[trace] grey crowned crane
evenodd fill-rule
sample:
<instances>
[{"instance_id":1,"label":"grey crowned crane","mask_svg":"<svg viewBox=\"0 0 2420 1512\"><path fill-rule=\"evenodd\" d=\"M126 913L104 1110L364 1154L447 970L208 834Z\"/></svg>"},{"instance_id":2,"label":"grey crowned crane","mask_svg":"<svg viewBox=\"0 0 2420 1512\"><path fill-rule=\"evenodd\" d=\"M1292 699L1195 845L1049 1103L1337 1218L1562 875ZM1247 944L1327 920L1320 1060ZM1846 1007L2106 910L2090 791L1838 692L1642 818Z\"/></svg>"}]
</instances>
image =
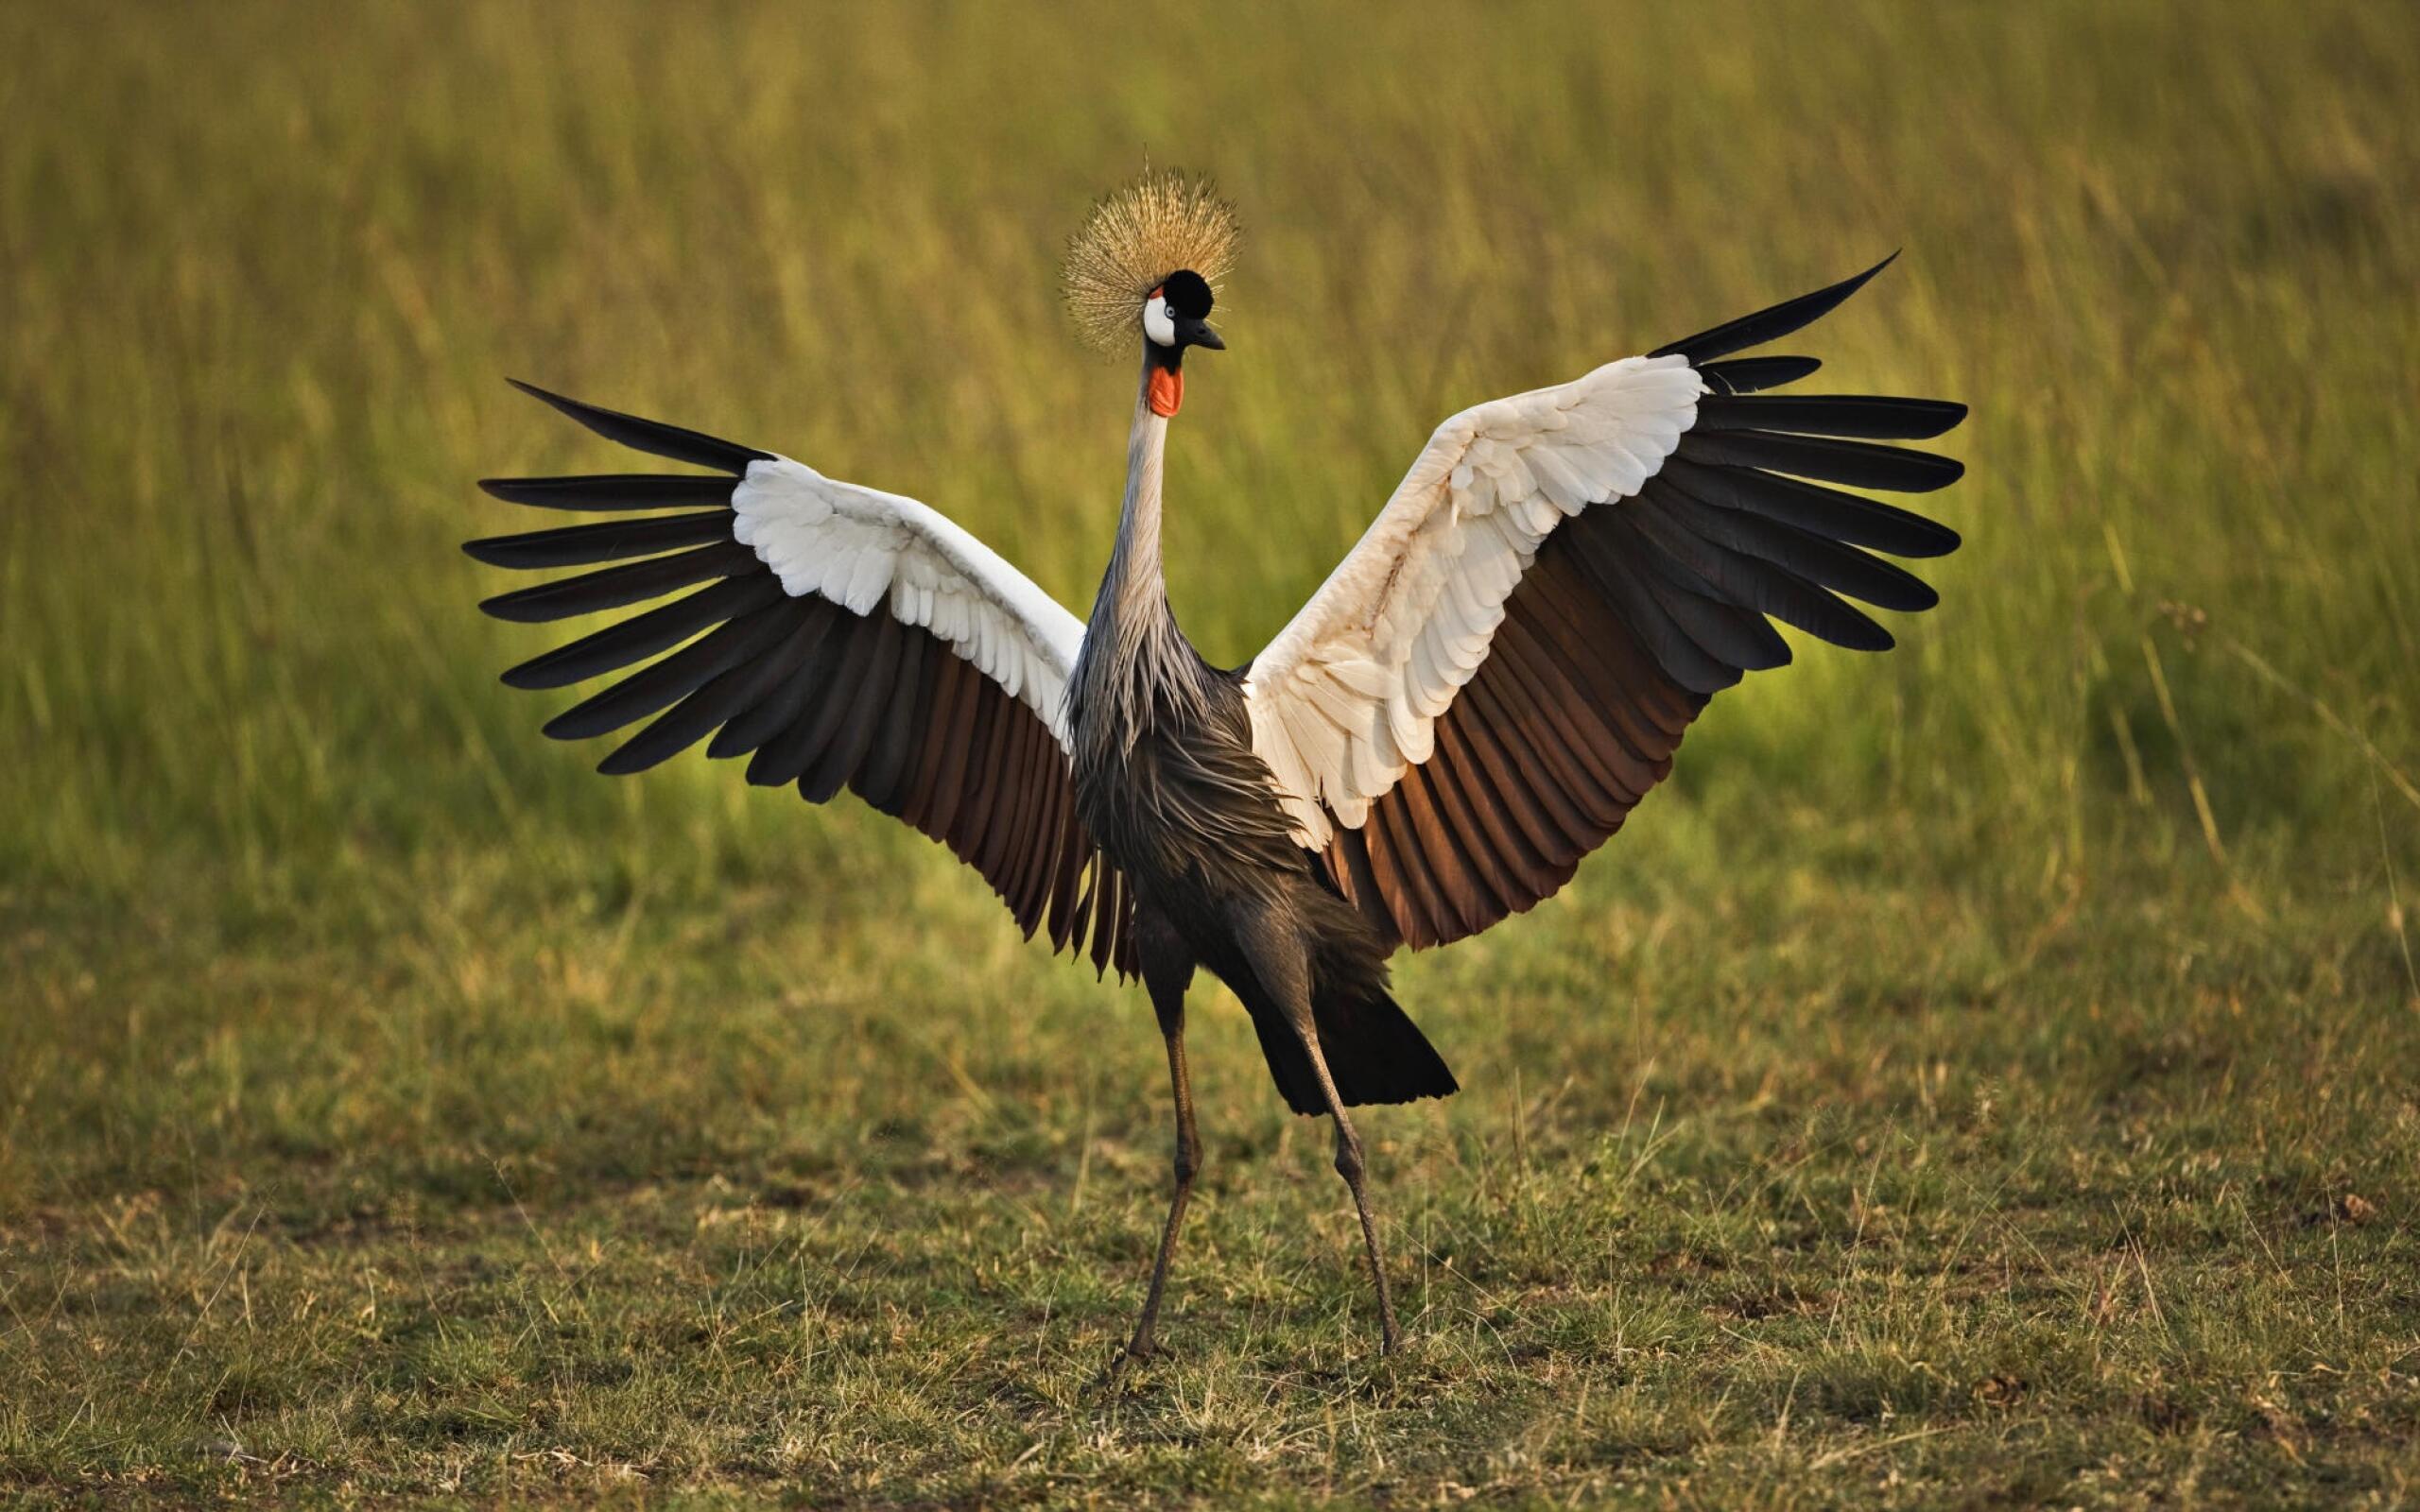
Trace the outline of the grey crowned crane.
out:
<instances>
[{"instance_id":1,"label":"grey crowned crane","mask_svg":"<svg viewBox=\"0 0 2420 1512\"><path fill-rule=\"evenodd\" d=\"M1927 399L1771 393L1817 370L1813 357L1735 354L1793 334L1839 305L1883 266L1551 387L1472 406L1441 424L1359 541L1268 647L1241 669L1214 668L1188 644L1167 605L1161 551L1164 454L1191 351L1226 345L1206 320L1236 239L1232 213L1201 180L1151 172L1098 205L1069 249L1068 306L1088 336L1140 357L1121 517L1092 612L1080 621L986 546L924 503L827 477L796 459L521 387L609 440L706 471L485 481L500 500L617 519L469 542L474 558L505 569L596 568L485 601L497 618L540 623L669 599L506 672L510 686L547 690L610 675L618 679L548 722L547 735L584 740L650 720L602 760L604 773L636 773L704 740L710 758L746 757L746 779L823 803L845 789L946 845L996 890L1022 931L1145 985L1165 1040L1175 1107L1174 1194L1136 1328L1119 1361L1146 1356L1200 1155L1184 1039L1184 995L1198 967L1222 980L1247 1007L1276 1087L1293 1111L1333 1120L1336 1162L1359 1216L1386 1351L1398 1333L1351 1108L1453 1094L1454 1074L1389 993L1389 956L1468 937L1551 896L1667 773L1685 731L1713 694L1793 655L1771 619L1852 650L1886 650L1892 635L1847 599L1903 612L1931 608L1934 591L1879 556L1939 557L1960 539L1932 520L1831 486L1922 493L1959 478L1959 461L1876 441L1931 438L1960 422L1963 405Z\"/></svg>"}]
</instances>

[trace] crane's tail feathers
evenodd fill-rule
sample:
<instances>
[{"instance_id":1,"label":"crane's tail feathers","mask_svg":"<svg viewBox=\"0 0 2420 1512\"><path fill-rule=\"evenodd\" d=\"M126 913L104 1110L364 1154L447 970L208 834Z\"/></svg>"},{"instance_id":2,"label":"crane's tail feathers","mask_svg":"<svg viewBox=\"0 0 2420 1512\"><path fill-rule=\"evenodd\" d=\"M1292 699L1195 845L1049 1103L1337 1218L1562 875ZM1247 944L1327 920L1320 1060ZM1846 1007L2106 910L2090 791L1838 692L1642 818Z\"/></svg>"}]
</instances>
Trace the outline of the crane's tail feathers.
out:
<instances>
[{"instance_id":1,"label":"crane's tail feathers","mask_svg":"<svg viewBox=\"0 0 2420 1512\"><path fill-rule=\"evenodd\" d=\"M1348 1106L1406 1103L1427 1097L1447 1097L1460 1090L1455 1076L1421 1031L1387 993L1379 990L1353 1002L1322 1001L1314 1009L1323 1057L1342 1102ZM1298 1114L1320 1115L1328 1111L1307 1054L1288 1023L1277 1016L1255 1011L1252 1017L1272 1076L1290 1108Z\"/></svg>"}]
</instances>

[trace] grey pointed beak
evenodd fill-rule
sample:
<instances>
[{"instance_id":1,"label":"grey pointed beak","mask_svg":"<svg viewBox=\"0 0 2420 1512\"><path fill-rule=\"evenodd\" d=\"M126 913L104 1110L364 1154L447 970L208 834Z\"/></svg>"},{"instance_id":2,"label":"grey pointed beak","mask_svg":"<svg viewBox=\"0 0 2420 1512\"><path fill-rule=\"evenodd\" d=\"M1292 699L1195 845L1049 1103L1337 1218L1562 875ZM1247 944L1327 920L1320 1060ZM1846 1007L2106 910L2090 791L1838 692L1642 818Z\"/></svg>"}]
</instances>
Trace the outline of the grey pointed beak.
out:
<instances>
[{"instance_id":1,"label":"grey pointed beak","mask_svg":"<svg viewBox=\"0 0 2420 1512\"><path fill-rule=\"evenodd\" d=\"M1220 335L1201 319L1187 318L1179 322L1177 331L1180 347L1200 347L1221 351L1226 350L1226 344Z\"/></svg>"}]
</instances>

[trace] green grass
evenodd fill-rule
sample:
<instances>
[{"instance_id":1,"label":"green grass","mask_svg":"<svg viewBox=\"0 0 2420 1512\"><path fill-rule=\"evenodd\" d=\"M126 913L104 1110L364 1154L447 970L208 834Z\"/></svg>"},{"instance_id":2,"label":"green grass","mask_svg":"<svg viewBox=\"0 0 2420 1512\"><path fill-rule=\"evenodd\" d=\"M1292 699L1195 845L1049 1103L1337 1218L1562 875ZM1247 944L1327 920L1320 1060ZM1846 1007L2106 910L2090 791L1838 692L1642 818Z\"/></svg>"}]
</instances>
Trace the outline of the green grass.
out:
<instances>
[{"instance_id":1,"label":"green grass","mask_svg":"<svg viewBox=\"0 0 2420 1512\"><path fill-rule=\"evenodd\" d=\"M965 12L613 7L6 7L0 19L0 1494L41 1501L715 1499L875 1503L2403 1504L2420 1497L2420 987L2408 917L2420 891L2420 26L2394 5L1790 9ZM1904 245L1902 263L1807 339L1841 387L1965 398L1968 481L1934 502L1968 541L1889 658L1822 650L1717 701L1666 786L1561 898L1478 941L1400 963L1400 989L1469 1091L1364 1118L1411 1345L1383 1363L1322 1128L1285 1115L1233 1002L1204 989L1194 1029L1209 1165L1169 1297L1171 1357L1100 1387L1157 1237L1167 1140L1161 1052L1143 1002L1017 941L977 880L859 808L813 811L691 757L634 782L596 779L493 675L544 643L471 610L495 584L454 542L514 525L469 479L619 463L500 384L506 373L757 442L939 505L1080 606L1113 527L1129 373L1081 356L1053 305L1059 241L1143 152L1219 173L1252 235L1172 450L1176 609L1214 658L1246 657L1331 566L1437 419L1831 280Z\"/></svg>"}]
</instances>

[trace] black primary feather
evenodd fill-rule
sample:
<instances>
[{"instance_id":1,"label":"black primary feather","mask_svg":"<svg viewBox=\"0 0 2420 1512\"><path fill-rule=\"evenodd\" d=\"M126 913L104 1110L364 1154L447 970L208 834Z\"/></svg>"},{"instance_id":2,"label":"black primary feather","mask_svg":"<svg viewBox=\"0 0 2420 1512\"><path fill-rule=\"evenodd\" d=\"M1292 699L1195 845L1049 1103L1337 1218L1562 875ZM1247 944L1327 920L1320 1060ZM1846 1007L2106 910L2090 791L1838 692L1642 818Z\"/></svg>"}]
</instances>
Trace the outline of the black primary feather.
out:
<instances>
[{"instance_id":1,"label":"black primary feather","mask_svg":"<svg viewBox=\"0 0 2420 1512\"><path fill-rule=\"evenodd\" d=\"M749 462L772 459L772 455L693 431L560 396L517 379L508 379L513 387L552 406L599 435L642 452L736 474L744 473Z\"/></svg>"},{"instance_id":2,"label":"black primary feather","mask_svg":"<svg viewBox=\"0 0 2420 1512\"><path fill-rule=\"evenodd\" d=\"M1962 543L1957 532L1927 518L1886 503L1842 492L1819 485L1747 468L1702 465L1678 457L1668 458L1659 474L1705 503L1762 516L1818 534L1901 557L1928 558L1945 555Z\"/></svg>"},{"instance_id":3,"label":"black primary feather","mask_svg":"<svg viewBox=\"0 0 2420 1512\"><path fill-rule=\"evenodd\" d=\"M1699 365L1698 370L1719 393L1746 394L1780 387L1806 377L1821 369L1820 359L1789 355L1728 359Z\"/></svg>"},{"instance_id":4,"label":"black primary feather","mask_svg":"<svg viewBox=\"0 0 2420 1512\"><path fill-rule=\"evenodd\" d=\"M735 541L727 541L590 573L510 593L482 601L479 609L495 618L523 623L540 623L619 608L710 579L741 576L762 566L752 549Z\"/></svg>"},{"instance_id":5,"label":"black primary feather","mask_svg":"<svg viewBox=\"0 0 2420 1512\"><path fill-rule=\"evenodd\" d=\"M1690 432L1682 437L1675 455L1695 461L1759 468L1852 486L1907 492L1925 492L1944 488L1963 475L1963 463L1937 454L1826 438L1762 432Z\"/></svg>"},{"instance_id":6,"label":"black primary feather","mask_svg":"<svg viewBox=\"0 0 2420 1512\"><path fill-rule=\"evenodd\" d=\"M734 516L728 509L715 511L628 519L465 541L462 549L476 560L508 569L529 570L590 564L650 555L731 538Z\"/></svg>"},{"instance_id":7,"label":"black primary feather","mask_svg":"<svg viewBox=\"0 0 2420 1512\"><path fill-rule=\"evenodd\" d=\"M1832 644L1854 650L1890 650L1894 641L1877 623L1822 586L1785 565L1718 540L1719 530L1700 527L1711 513L1668 488L1651 488L1641 498L1640 529L1699 571L1726 596Z\"/></svg>"},{"instance_id":8,"label":"black primary feather","mask_svg":"<svg viewBox=\"0 0 2420 1512\"><path fill-rule=\"evenodd\" d=\"M1965 417L1967 407L1957 403L1885 396L1839 395L1712 396L1700 402L1695 430L1705 431L1761 430L1871 439L1927 439L1943 434Z\"/></svg>"},{"instance_id":9,"label":"black primary feather","mask_svg":"<svg viewBox=\"0 0 2420 1512\"><path fill-rule=\"evenodd\" d=\"M617 473L541 477L479 479L478 488L495 498L519 505L569 511L630 511L721 506L728 509L735 484L724 475Z\"/></svg>"},{"instance_id":10,"label":"black primary feather","mask_svg":"<svg viewBox=\"0 0 2420 1512\"><path fill-rule=\"evenodd\" d=\"M1718 544L1770 561L1826 588L1880 607L1904 611L1921 611L1936 606L1939 595L1927 584L1896 565L1833 540L1753 515L1710 507L1675 511L1685 527Z\"/></svg>"},{"instance_id":11,"label":"black primary feather","mask_svg":"<svg viewBox=\"0 0 2420 1512\"><path fill-rule=\"evenodd\" d=\"M507 685L527 691L565 686L630 665L675 645L708 627L761 608L782 596L778 583L760 576L726 578L701 590L604 628L509 669L501 679Z\"/></svg>"},{"instance_id":12,"label":"black primary feather","mask_svg":"<svg viewBox=\"0 0 2420 1512\"><path fill-rule=\"evenodd\" d=\"M585 739L609 732L654 713L683 697L763 648L786 622L777 611L763 611L729 622L557 716L543 728L544 734L559 740Z\"/></svg>"},{"instance_id":13,"label":"black primary feather","mask_svg":"<svg viewBox=\"0 0 2420 1512\"><path fill-rule=\"evenodd\" d=\"M1829 313L1896 259L1896 250L1869 269L1832 285L1703 331L1655 350L1650 357L1681 354L1693 366L1788 335Z\"/></svg>"}]
</instances>

